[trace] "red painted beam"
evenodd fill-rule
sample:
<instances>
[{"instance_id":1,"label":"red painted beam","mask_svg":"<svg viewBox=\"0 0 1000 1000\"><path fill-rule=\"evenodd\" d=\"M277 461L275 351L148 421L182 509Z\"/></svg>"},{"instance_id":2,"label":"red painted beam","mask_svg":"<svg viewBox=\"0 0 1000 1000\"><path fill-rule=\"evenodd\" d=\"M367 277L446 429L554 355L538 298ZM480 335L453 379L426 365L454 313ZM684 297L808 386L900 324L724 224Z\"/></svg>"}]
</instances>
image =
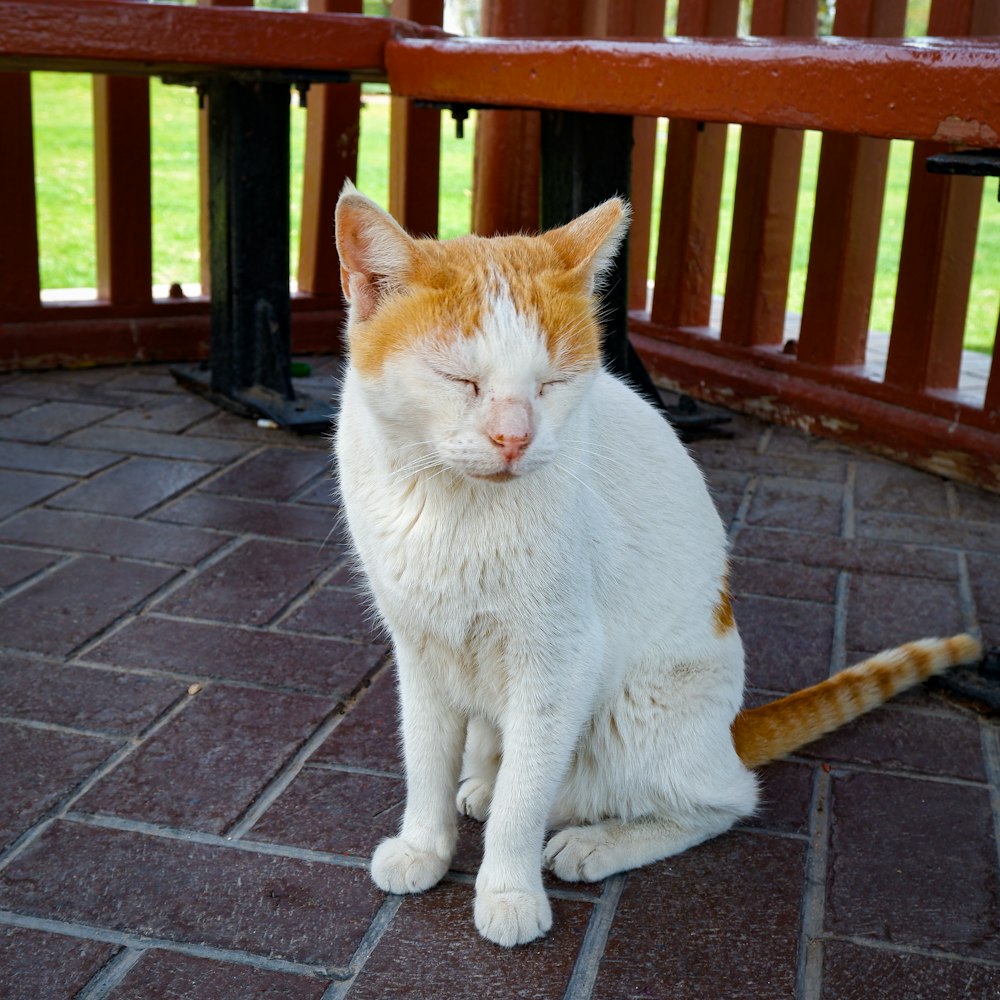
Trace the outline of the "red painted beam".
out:
<instances>
[{"instance_id":1,"label":"red painted beam","mask_svg":"<svg viewBox=\"0 0 1000 1000\"><path fill-rule=\"evenodd\" d=\"M0 64L6 69L52 69L155 74L241 68L290 69L319 72L345 70L382 74L385 47L391 37L435 34L434 30L396 20L343 14L289 13L248 8L122 3L111 0L0 0Z\"/></svg>"},{"instance_id":2,"label":"red painted beam","mask_svg":"<svg viewBox=\"0 0 1000 1000\"><path fill-rule=\"evenodd\" d=\"M939 140L977 146L1000 145L1000 103L993 98L1000 89L1000 38L860 41L855 39L705 39L673 38L647 41L452 39L396 38L385 47L389 80L394 93L430 100L671 117L837 131L888 137Z\"/></svg>"}]
</instances>

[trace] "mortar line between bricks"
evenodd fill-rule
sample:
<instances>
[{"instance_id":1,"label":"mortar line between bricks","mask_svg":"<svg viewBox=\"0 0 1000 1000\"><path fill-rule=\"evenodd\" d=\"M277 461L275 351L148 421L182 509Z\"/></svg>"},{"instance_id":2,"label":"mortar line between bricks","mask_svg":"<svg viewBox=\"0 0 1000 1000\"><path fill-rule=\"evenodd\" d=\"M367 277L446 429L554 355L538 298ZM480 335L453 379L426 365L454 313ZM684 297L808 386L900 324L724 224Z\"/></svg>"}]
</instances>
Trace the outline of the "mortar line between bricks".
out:
<instances>
[{"instance_id":1,"label":"mortar line between bricks","mask_svg":"<svg viewBox=\"0 0 1000 1000\"><path fill-rule=\"evenodd\" d=\"M887 537L882 535L861 535L855 540L863 542L867 541L895 546L907 546L914 547L922 551L954 553L962 547L960 543L945 544L932 541L925 541L916 542L911 539ZM814 536L818 533L808 528L797 528L786 526L777 527L773 525L761 524L753 526L755 531L764 532L776 535L784 534L800 538ZM925 574L915 573L892 573L903 579L917 578L921 579L928 578ZM886 516L919 516L917 515L897 515L887 512ZM985 549L988 553L993 554L993 550ZM935 519L927 518L927 520L944 520L940 518ZM823 537L837 537L829 534ZM793 561L788 559L772 561Z\"/></svg>"},{"instance_id":2,"label":"mortar line between bricks","mask_svg":"<svg viewBox=\"0 0 1000 1000\"><path fill-rule=\"evenodd\" d=\"M958 521L962 520L957 492L954 485L951 481L945 481L944 485L944 489L949 520Z\"/></svg>"},{"instance_id":3,"label":"mortar line between bricks","mask_svg":"<svg viewBox=\"0 0 1000 1000\"><path fill-rule=\"evenodd\" d=\"M994 839L998 857L998 870L1000 870L1000 733L995 724L981 718L980 722L981 732L981 742L985 767L989 780L989 791L994 831Z\"/></svg>"},{"instance_id":4,"label":"mortar line between bricks","mask_svg":"<svg viewBox=\"0 0 1000 1000\"><path fill-rule=\"evenodd\" d=\"M87 659L86 657L77 657L64 666L71 668L88 669L118 674L139 676L153 679L178 681L187 685L194 683L247 690L252 690L272 693L303 694L327 698L338 698L343 693L332 689L323 689L315 687L272 684L254 680L213 675L188 673L160 668L129 667ZM51 664L51 659L43 661ZM15 653L22 654L18 649Z\"/></svg>"},{"instance_id":5,"label":"mortar line between bricks","mask_svg":"<svg viewBox=\"0 0 1000 1000\"><path fill-rule=\"evenodd\" d=\"M945 950L935 950L931 948L896 942L890 942L868 937L831 933L825 936L825 941L846 943L859 947L898 955L915 956L970 965L988 969L1000 970L1000 960L992 960Z\"/></svg>"},{"instance_id":6,"label":"mortar line between bricks","mask_svg":"<svg viewBox=\"0 0 1000 1000\"><path fill-rule=\"evenodd\" d=\"M248 832L263 814L287 788L299 773L308 759L326 740L346 716L338 705L330 712L291 758L267 784L255 799L225 833L226 839L240 839Z\"/></svg>"},{"instance_id":7,"label":"mortar line between bricks","mask_svg":"<svg viewBox=\"0 0 1000 1000\"><path fill-rule=\"evenodd\" d=\"M331 484L330 499L330 506L335 508L333 485L335 481L332 470L329 449L323 451L325 459L323 472L314 476L307 482L294 491L286 502L290 504L299 503L303 497L311 493L321 481L326 481Z\"/></svg>"},{"instance_id":8,"label":"mortar line between bricks","mask_svg":"<svg viewBox=\"0 0 1000 1000\"><path fill-rule=\"evenodd\" d=\"M83 554L78 552L66 552L61 554L61 558L51 565L35 572L28 577L7 589L0 596L0 604L20 594L65 568Z\"/></svg>"},{"instance_id":9,"label":"mortar line between bricks","mask_svg":"<svg viewBox=\"0 0 1000 1000\"><path fill-rule=\"evenodd\" d=\"M143 744L145 740L157 732L185 708L196 695L186 692L181 695L134 737L130 738L93 770L71 791L39 818L0 854L0 872L58 819L65 818L74 803L89 792L97 783L114 770Z\"/></svg>"},{"instance_id":10,"label":"mortar line between bricks","mask_svg":"<svg viewBox=\"0 0 1000 1000\"><path fill-rule=\"evenodd\" d=\"M861 773L928 782L982 790L988 787L988 780L975 780L903 769L893 769L848 761L827 762L836 776L844 776L855 773ZM818 758L811 759L798 756L790 756L786 759L816 765L822 762Z\"/></svg>"},{"instance_id":11,"label":"mortar line between bricks","mask_svg":"<svg viewBox=\"0 0 1000 1000\"><path fill-rule=\"evenodd\" d=\"M190 625L213 625L258 635L262 633L287 636L291 638L300 638L304 636L314 639L329 639L355 646L385 646L389 637L380 642L369 639L355 639L348 635L331 635L327 632L310 632L298 629L283 628L279 625L247 625L242 622L227 621L217 618L195 618L189 615L168 614L164 611L158 611L154 608L141 613L143 618L161 621L180 622ZM101 638L107 638L110 632L103 632ZM78 657L84 655L78 652L73 655Z\"/></svg>"},{"instance_id":12,"label":"mortar line between bricks","mask_svg":"<svg viewBox=\"0 0 1000 1000\"><path fill-rule=\"evenodd\" d=\"M143 612L143 618L179 622L198 625L220 626L256 634L264 633L295 638L304 636L334 640L356 646L384 645L388 642L374 642L367 639L356 639L348 636L332 635L328 633L293 630L272 625L264 626L248 625L242 622L203 618L164 612L153 609Z\"/></svg>"},{"instance_id":13,"label":"mortar line between bricks","mask_svg":"<svg viewBox=\"0 0 1000 1000\"><path fill-rule=\"evenodd\" d=\"M826 880L829 844L829 821L831 776L823 768L817 767L814 772L812 800L810 806L810 838L806 852L796 979L796 1000L820 1000L822 990L824 921L826 901Z\"/></svg>"},{"instance_id":14,"label":"mortar line between bricks","mask_svg":"<svg viewBox=\"0 0 1000 1000\"><path fill-rule=\"evenodd\" d=\"M5 715L0 715L0 725L9 725L70 735L77 735L106 740L117 744L134 739L127 734L96 730L82 727L76 727L32 719Z\"/></svg>"},{"instance_id":15,"label":"mortar line between bricks","mask_svg":"<svg viewBox=\"0 0 1000 1000\"><path fill-rule=\"evenodd\" d=\"M841 516L841 538L853 541L856 537L856 509L855 502L857 475L857 466L855 462L848 461L847 465L842 499Z\"/></svg>"},{"instance_id":16,"label":"mortar line between bricks","mask_svg":"<svg viewBox=\"0 0 1000 1000\"><path fill-rule=\"evenodd\" d=\"M277 958L271 958L249 952L144 935L134 932L120 931L84 923L25 915L7 910L0 910L0 923L26 929L43 931L91 941L97 941L140 951L159 950L253 967L262 970L291 973L317 979L340 979L348 973L342 967L314 965Z\"/></svg>"},{"instance_id":17,"label":"mortar line between bricks","mask_svg":"<svg viewBox=\"0 0 1000 1000\"><path fill-rule=\"evenodd\" d=\"M365 776L390 778L403 780L404 774L400 771L396 772L328 761L309 761L304 765L304 769L315 771L316 770L360 775Z\"/></svg>"},{"instance_id":18,"label":"mortar line between bricks","mask_svg":"<svg viewBox=\"0 0 1000 1000\"><path fill-rule=\"evenodd\" d=\"M343 565L346 558L342 558L331 567L321 572L300 592L294 595L277 611L270 618L265 627L274 628L284 619L290 616L309 601L324 588L329 580L333 578Z\"/></svg>"},{"instance_id":19,"label":"mortar line between bricks","mask_svg":"<svg viewBox=\"0 0 1000 1000\"><path fill-rule=\"evenodd\" d=\"M590 1000L611 929L628 877L626 873L618 873L606 879L601 896L595 901L583 940L577 955L571 975L562 1000Z\"/></svg>"},{"instance_id":20,"label":"mortar line between bricks","mask_svg":"<svg viewBox=\"0 0 1000 1000\"><path fill-rule=\"evenodd\" d=\"M573 901L594 904L600 897L596 894L578 890L560 888L556 886L545 886L544 890L547 896L552 899ZM449 870L443 877L442 881L475 888L477 875L453 870Z\"/></svg>"},{"instance_id":21,"label":"mortar line between bricks","mask_svg":"<svg viewBox=\"0 0 1000 1000\"><path fill-rule=\"evenodd\" d=\"M108 960L105 964L79 992L74 996L72 1000L105 1000L112 990L118 987L128 973L144 955L144 949L125 946Z\"/></svg>"},{"instance_id":22,"label":"mortar line between bricks","mask_svg":"<svg viewBox=\"0 0 1000 1000\"><path fill-rule=\"evenodd\" d=\"M185 498L190 494L204 488L221 470L217 464L205 461L192 459L179 459L163 457L159 460L166 462L168 461L183 462L189 465L205 465L210 469L197 479L174 493L154 503L147 508L137 513L133 519L139 521L152 517L172 503L177 502Z\"/></svg>"},{"instance_id":23,"label":"mortar line between bricks","mask_svg":"<svg viewBox=\"0 0 1000 1000\"><path fill-rule=\"evenodd\" d=\"M847 658L846 647L851 573L842 569L837 576L834 603L833 630L831 642L830 665L830 676L837 674L847 666Z\"/></svg>"},{"instance_id":24,"label":"mortar line between bricks","mask_svg":"<svg viewBox=\"0 0 1000 1000\"><path fill-rule=\"evenodd\" d=\"M22 507L12 510L0 517L0 526L31 509L44 507L48 500L56 497L79 484L77 476L77 481L70 482L48 495ZM59 477L65 478L73 474L63 473L47 473L43 471L13 469L8 470L16 475L21 474L29 474L33 475ZM4 443L0 439L0 444Z\"/></svg>"},{"instance_id":25,"label":"mortar line between bricks","mask_svg":"<svg viewBox=\"0 0 1000 1000\"><path fill-rule=\"evenodd\" d=\"M402 895L388 895L369 926L350 961L348 976L331 984L320 1000L343 1000L351 989L357 977L363 970L365 964L390 926L404 899Z\"/></svg>"},{"instance_id":26,"label":"mortar line between bricks","mask_svg":"<svg viewBox=\"0 0 1000 1000\"><path fill-rule=\"evenodd\" d=\"M760 479L759 475L751 475L744 489L742 497L736 513L727 531L727 539L729 548L731 551L740 532L745 525L745 520L759 484Z\"/></svg>"},{"instance_id":27,"label":"mortar line between bricks","mask_svg":"<svg viewBox=\"0 0 1000 1000\"><path fill-rule=\"evenodd\" d=\"M965 550L961 550L956 553L956 560L958 568L959 597L965 630L980 637L981 633L978 621L977 610Z\"/></svg>"},{"instance_id":28,"label":"mortar line between bricks","mask_svg":"<svg viewBox=\"0 0 1000 1000\"><path fill-rule=\"evenodd\" d=\"M90 651L102 642L116 634L133 621L152 610L156 605L173 594L177 589L194 579L206 569L222 559L241 545L243 540L239 535L221 546L193 567L171 566L175 571L175 575L127 612L122 615L80 644L68 654L67 659L85 658Z\"/></svg>"},{"instance_id":29,"label":"mortar line between bricks","mask_svg":"<svg viewBox=\"0 0 1000 1000\"><path fill-rule=\"evenodd\" d=\"M131 820L116 816L72 811L63 817L67 822L170 840L223 848L250 853L319 863L337 867L368 870L368 858L342 855L264 841L234 840L221 835L194 830L187 830L141 821Z\"/></svg>"},{"instance_id":30,"label":"mortar line between bricks","mask_svg":"<svg viewBox=\"0 0 1000 1000\"><path fill-rule=\"evenodd\" d=\"M178 567L171 567L175 575L163 584L127 608L124 612L100 629L90 634L87 639L79 643L65 654L65 660L71 660L76 658L104 639L116 633L127 624L139 617L150 605L160 599L171 590L179 578L183 576L183 570Z\"/></svg>"}]
</instances>

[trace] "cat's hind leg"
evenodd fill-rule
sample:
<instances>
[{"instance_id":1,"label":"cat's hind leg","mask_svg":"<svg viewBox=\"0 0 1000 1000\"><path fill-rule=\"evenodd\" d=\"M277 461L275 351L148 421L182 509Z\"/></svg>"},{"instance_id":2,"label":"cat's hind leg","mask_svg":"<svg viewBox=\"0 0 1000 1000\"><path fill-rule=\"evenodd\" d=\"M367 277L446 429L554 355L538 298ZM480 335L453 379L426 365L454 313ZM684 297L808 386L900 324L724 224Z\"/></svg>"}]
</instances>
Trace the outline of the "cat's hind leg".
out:
<instances>
[{"instance_id":1,"label":"cat's hind leg","mask_svg":"<svg viewBox=\"0 0 1000 1000\"><path fill-rule=\"evenodd\" d=\"M615 873L636 868L682 852L729 829L739 817L735 813L720 811L681 820L670 818L650 818L627 821L616 819L563 829L553 834L545 846L542 865L562 880L572 882L595 882Z\"/></svg>"},{"instance_id":2,"label":"cat's hind leg","mask_svg":"<svg viewBox=\"0 0 1000 1000\"><path fill-rule=\"evenodd\" d=\"M500 739L495 727L484 719L474 717L469 720L460 782L456 800L457 811L482 822L486 821L489 812L496 778L500 763Z\"/></svg>"}]
</instances>

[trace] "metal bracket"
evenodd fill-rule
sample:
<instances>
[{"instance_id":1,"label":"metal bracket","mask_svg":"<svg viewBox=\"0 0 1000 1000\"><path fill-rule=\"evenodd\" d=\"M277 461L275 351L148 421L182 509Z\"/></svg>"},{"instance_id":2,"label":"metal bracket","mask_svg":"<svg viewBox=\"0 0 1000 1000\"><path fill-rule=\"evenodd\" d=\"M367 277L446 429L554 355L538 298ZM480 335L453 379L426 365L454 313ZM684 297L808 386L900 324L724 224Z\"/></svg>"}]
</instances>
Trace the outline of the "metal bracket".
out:
<instances>
[{"instance_id":1,"label":"metal bracket","mask_svg":"<svg viewBox=\"0 0 1000 1000\"><path fill-rule=\"evenodd\" d=\"M953 152L937 154L927 157L925 165L928 172L937 174L973 176L1000 176L1000 149L970 149ZM998 184L998 201L1000 201L1000 184Z\"/></svg>"},{"instance_id":2,"label":"metal bracket","mask_svg":"<svg viewBox=\"0 0 1000 1000\"><path fill-rule=\"evenodd\" d=\"M181 386L206 398L221 408L245 417L262 417L272 421L280 427L301 434L323 433L329 430L335 409L333 402L318 400L298 393L289 398L264 386L256 385L223 393L213 390L210 364L206 362L200 365L172 366L170 372Z\"/></svg>"},{"instance_id":3,"label":"metal bracket","mask_svg":"<svg viewBox=\"0 0 1000 1000\"><path fill-rule=\"evenodd\" d=\"M994 712L1000 712L1000 647L992 647L987 651L982 660L977 663L953 668L933 678L932 685L962 699L967 699L985 705Z\"/></svg>"}]
</instances>

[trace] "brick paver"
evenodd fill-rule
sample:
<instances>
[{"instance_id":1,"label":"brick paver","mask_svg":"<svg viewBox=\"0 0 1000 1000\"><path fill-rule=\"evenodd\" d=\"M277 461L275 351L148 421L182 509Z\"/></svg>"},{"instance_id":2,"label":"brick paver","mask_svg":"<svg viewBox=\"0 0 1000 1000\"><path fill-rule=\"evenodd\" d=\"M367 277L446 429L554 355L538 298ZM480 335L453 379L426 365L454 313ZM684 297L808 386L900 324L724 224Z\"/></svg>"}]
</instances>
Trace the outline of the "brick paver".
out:
<instances>
[{"instance_id":1,"label":"brick paver","mask_svg":"<svg viewBox=\"0 0 1000 1000\"><path fill-rule=\"evenodd\" d=\"M545 941L508 952L479 939L472 922L473 879L481 859L481 828L463 817L453 871L438 888L418 898L385 897L364 871L377 840L396 828L405 792L397 732L398 707L387 645L357 591L335 505L326 442L257 427L178 389L164 366L5 376L0 391L0 1000L140 1000L463 998L795 998L799 1000L1000 1000L1000 930L997 832L1000 827L1000 740L997 723L931 686L762 771L760 812L725 837L594 887L547 881L556 923ZM863 654L919 634L975 627L1000 645L1000 497L735 415L731 436L692 443L730 530L735 611L748 649L750 704L818 680ZM336 362L314 361L321 392Z\"/></svg>"}]
</instances>

